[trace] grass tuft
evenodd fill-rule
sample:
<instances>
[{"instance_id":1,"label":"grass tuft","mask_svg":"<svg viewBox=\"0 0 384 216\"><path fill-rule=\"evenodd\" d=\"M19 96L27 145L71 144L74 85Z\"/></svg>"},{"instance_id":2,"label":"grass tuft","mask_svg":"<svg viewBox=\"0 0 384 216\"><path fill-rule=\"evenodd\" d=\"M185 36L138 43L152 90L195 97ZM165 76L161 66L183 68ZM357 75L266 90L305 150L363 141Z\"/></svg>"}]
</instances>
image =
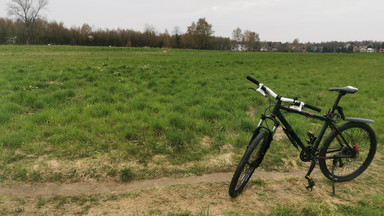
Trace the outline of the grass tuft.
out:
<instances>
[{"instance_id":1,"label":"grass tuft","mask_svg":"<svg viewBox=\"0 0 384 216\"><path fill-rule=\"evenodd\" d=\"M132 181L135 177L135 175L131 168L125 167L127 168L123 168L120 172L120 178L121 182L125 182L124 183Z\"/></svg>"}]
</instances>

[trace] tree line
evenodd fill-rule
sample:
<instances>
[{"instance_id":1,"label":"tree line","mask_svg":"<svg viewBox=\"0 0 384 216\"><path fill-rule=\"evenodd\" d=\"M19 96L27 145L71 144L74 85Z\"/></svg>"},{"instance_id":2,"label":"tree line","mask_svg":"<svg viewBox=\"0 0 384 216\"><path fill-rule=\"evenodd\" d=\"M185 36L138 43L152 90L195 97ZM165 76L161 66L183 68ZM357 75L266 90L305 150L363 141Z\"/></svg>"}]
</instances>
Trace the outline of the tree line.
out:
<instances>
[{"instance_id":1,"label":"tree line","mask_svg":"<svg viewBox=\"0 0 384 216\"><path fill-rule=\"evenodd\" d=\"M207 22L206 18L201 18L196 22L192 22L185 33L181 32L179 27L175 27L171 34L166 30L162 33L157 32L154 26L146 25L143 32L129 29L94 29L89 24L84 24L80 27L66 27L63 22L51 22L41 19L37 19L33 22L26 24L24 20L20 19L12 20L14 19L0 18L0 44L29 44L44 45L48 44L57 45L101 46L136 47L145 47L168 48L220 50L253 51L284 52L310 52L335 53L340 52L345 53L352 52L356 52L356 47L360 50L368 48L372 48L378 52L382 48L384 48L384 43L377 41L360 41L340 42L336 41L317 43L301 43L298 38L291 42L286 42L260 41L259 34L248 30L242 31L239 27L232 31L232 38L213 36L213 26Z\"/></svg>"},{"instance_id":2,"label":"tree line","mask_svg":"<svg viewBox=\"0 0 384 216\"><path fill-rule=\"evenodd\" d=\"M231 48L231 39L226 37L221 37L213 36L213 32L212 25L207 22L205 18L201 18L195 23L194 21L188 28L187 33L181 33L179 27L175 27L171 35L167 30L163 33L158 33L154 27L147 25L143 32L129 29L93 29L89 24L84 24L80 27L72 27L68 28L61 22L50 22L40 19L27 26L24 21L19 19L15 20L4 18L0 18L0 44L33 44L40 45L45 44L68 45L93 46L109 46L132 47L142 47L175 48L198 49L227 50Z\"/></svg>"}]
</instances>

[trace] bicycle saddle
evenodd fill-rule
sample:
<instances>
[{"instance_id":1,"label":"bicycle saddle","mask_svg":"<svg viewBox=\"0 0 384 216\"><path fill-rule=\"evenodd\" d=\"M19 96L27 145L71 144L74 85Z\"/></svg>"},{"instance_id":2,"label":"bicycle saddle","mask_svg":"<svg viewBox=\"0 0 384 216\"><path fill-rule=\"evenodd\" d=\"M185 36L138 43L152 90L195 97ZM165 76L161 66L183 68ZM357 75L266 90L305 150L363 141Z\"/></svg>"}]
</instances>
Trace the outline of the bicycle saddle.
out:
<instances>
[{"instance_id":1,"label":"bicycle saddle","mask_svg":"<svg viewBox=\"0 0 384 216\"><path fill-rule=\"evenodd\" d=\"M336 91L342 93L349 93L353 94L357 92L358 90L357 88L350 86L345 86L347 87L342 87L330 88L329 91Z\"/></svg>"}]
</instances>

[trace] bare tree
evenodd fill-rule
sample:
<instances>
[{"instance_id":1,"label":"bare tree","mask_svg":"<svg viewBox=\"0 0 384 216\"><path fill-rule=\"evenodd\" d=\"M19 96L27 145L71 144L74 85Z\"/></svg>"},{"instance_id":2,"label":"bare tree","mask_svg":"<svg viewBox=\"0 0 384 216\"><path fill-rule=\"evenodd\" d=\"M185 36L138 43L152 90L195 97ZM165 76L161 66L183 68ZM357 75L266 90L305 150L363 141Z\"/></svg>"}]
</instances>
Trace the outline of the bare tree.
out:
<instances>
[{"instance_id":1,"label":"bare tree","mask_svg":"<svg viewBox=\"0 0 384 216\"><path fill-rule=\"evenodd\" d=\"M232 35L232 39L238 43L239 44L242 42L243 38L242 30L240 28L236 28L238 29L233 30Z\"/></svg>"},{"instance_id":2,"label":"bare tree","mask_svg":"<svg viewBox=\"0 0 384 216\"><path fill-rule=\"evenodd\" d=\"M175 35L180 35L181 33L181 31L179 26L175 26L173 29L172 34Z\"/></svg>"},{"instance_id":3,"label":"bare tree","mask_svg":"<svg viewBox=\"0 0 384 216\"><path fill-rule=\"evenodd\" d=\"M291 46L291 51L296 52L298 52L300 49L300 45L299 38L295 38L292 43Z\"/></svg>"},{"instance_id":4,"label":"bare tree","mask_svg":"<svg viewBox=\"0 0 384 216\"><path fill-rule=\"evenodd\" d=\"M155 27L151 25L147 24L145 25L144 34L143 32L144 36L145 44L148 44L146 45L152 47L156 47L158 46L157 42L158 37L157 37L158 35Z\"/></svg>"},{"instance_id":5,"label":"bare tree","mask_svg":"<svg viewBox=\"0 0 384 216\"><path fill-rule=\"evenodd\" d=\"M239 49L243 42L244 36L242 33L242 31L239 27L234 30L233 29L232 36L232 48L237 49L235 50Z\"/></svg>"},{"instance_id":6,"label":"bare tree","mask_svg":"<svg viewBox=\"0 0 384 216\"><path fill-rule=\"evenodd\" d=\"M212 29L212 25L207 22L205 18L200 18L197 23L193 22L192 22L191 26L188 27L187 33L190 37L192 39L192 43L194 48L203 49L207 49L211 36L214 32Z\"/></svg>"},{"instance_id":7,"label":"bare tree","mask_svg":"<svg viewBox=\"0 0 384 216\"><path fill-rule=\"evenodd\" d=\"M258 44L260 40L259 38L259 34L255 33L248 30L247 29L244 33L244 42L246 46L248 51L252 51L257 48Z\"/></svg>"},{"instance_id":8,"label":"bare tree","mask_svg":"<svg viewBox=\"0 0 384 216\"><path fill-rule=\"evenodd\" d=\"M10 0L10 2L8 5L8 13L10 16L14 16L18 19L22 20L24 23L26 28L27 38L27 44L28 44L31 36L32 26L36 21L39 17L39 12L40 14L41 10L45 9L48 4L48 0Z\"/></svg>"},{"instance_id":9,"label":"bare tree","mask_svg":"<svg viewBox=\"0 0 384 216\"><path fill-rule=\"evenodd\" d=\"M197 33L198 37L198 44L199 44L198 48L201 49L207 49L209 44L209 39L210 41L211 36L214 32L212 28L212 25L210 24L206 21L206 18L200 18L197 23L196 28Z\"/></svg>"},{"instance_id":10,"label":"bare tree","mask_svg":"<svg viewBox=\"0 0 384 216\"><path fill-rule=\"evenodd\" d=\"M180 28L179 26L175 26L173 32L173 37L171 37L175 39L174 40L173 46L177 48L181 48L181 33Z\"/></svg>"},{"instance_id":11,"label":"bare tree","mask_svg":"<svg viewBox=\"0 0 384 216\"><path fill-rule=\"evenodd\" d=\"M171 46L171 41L170 43L171 37L167 29L165 29L164 33L160 34L159 33L160 41L159 46L163 48L170 48Z\"/></svg>"}]
</instances>

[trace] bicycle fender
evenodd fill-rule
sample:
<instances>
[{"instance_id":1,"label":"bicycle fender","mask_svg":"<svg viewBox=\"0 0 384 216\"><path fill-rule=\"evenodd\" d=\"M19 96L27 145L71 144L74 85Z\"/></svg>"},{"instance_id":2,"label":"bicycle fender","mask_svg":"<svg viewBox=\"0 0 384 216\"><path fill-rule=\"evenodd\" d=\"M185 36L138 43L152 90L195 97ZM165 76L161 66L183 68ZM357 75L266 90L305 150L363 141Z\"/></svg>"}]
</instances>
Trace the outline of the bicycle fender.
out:
<instances>
[{"instance_id":1,"label":"bicycle fender","mask_svg":"<svg viewBox=\"0 0 384 216\"><path fill-rule=\"evenodd\" d=\"M375 121L370 119L356 118L351 117L347 117L343 120L351 122L366 123L375 123Z\"/></svg>"}]
</instances>

